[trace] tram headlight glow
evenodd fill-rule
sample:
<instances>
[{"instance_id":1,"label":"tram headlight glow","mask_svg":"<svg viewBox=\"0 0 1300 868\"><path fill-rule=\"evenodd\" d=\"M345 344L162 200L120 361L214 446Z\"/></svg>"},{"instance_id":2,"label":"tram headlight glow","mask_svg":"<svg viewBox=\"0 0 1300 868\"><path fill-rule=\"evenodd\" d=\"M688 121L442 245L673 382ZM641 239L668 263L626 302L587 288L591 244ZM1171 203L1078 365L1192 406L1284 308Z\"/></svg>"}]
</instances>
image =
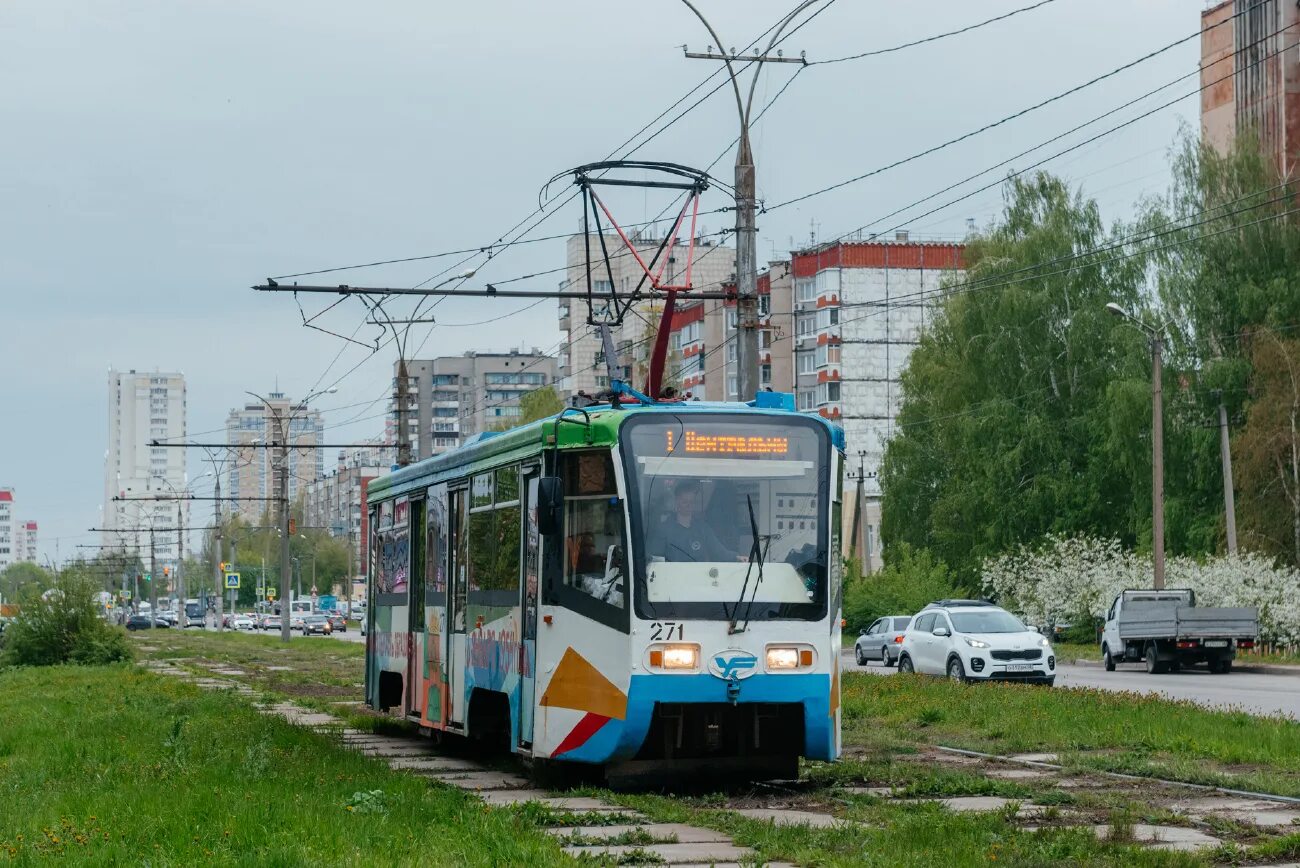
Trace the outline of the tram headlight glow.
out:
<instances>
[{"instance_id":1,"label":"tram headlight glow","mask_svg":"<svg viewBox=\"0 0 1300 868\"><path fill-rule=\"evenodd\" d=\"M766 665L769 670L788 670L798 668L800 663L799 649L792 647L769 647L766 652Z\"/></svg>"},{"instance_id":2,"label":"tram headlight glow","mask_svg":"<svg viewBox=\"0 0 1300 868\"><path fill-rule=\"evenodd\" d=\"M698 647L694 645L665 645L662 650L662 668L667 669L695 669L698 664Z\"/></svg>"}]
</instances>

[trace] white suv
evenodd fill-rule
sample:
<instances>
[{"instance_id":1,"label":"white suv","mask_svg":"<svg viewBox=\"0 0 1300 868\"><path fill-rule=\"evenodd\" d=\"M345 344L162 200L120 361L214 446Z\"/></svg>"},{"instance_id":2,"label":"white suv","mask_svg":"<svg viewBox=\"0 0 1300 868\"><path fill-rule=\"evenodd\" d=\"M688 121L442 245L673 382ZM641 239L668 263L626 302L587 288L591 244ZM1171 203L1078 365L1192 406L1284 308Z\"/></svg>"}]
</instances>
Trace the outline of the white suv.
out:
<instances>
[{"instance_id":1,"label":"white suv","mask_svg":"<svg viewBox=\"0 0 1300 868\"><path fill-rule=\"evenodd\" d=\"M1019 681L1051 685L1055 683L1056 659L1049 640L1003 609L983 601L959 600L942 600L929 605L914 617L903 641L899 659L899 671L941 675L960 681L987 680Z\"/></svg>"}]
</instances>

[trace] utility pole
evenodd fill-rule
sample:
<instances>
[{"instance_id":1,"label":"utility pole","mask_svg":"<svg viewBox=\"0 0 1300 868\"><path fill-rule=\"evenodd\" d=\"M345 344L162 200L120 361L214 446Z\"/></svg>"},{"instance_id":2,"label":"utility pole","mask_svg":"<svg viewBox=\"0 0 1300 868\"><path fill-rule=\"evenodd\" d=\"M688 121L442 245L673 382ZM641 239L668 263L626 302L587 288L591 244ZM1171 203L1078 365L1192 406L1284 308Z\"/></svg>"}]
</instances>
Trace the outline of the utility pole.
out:
<instances>
[{"instance_id":1,"label":"utility pole","mask_svg":"<svg viewBox=\"0 0 1300 868\"><path fill-rule=\"evenodd\" d=\"M1153 423L1152 429L1153 443L1153 539L1154 589L1163 590L1165 586L1164 492L1163 441L1163 405L1162 364L1163 338L1159 333L1151 331L1152 364L1153 368L1152 379Z\"/></svg>"},{"instance_id":2,"label":"utility pole","mask_svg":"<svg viewBox=\"0 0 1300 868\"><path fill-rule=\"evenodd\" d=\"M1222 400L1222 392L1217 393L1220 400L1218 405L1222 470L1223 476L1227 545L1228 555L1237 554L1237 532L1235 514L1235 500L1227 413L1225 405Z\"/></svg>"},{"instance_id":3,"label":"utility pole","mask_svg":"<svg viewBox=\"0 0 1300 868\"><path fill-rule=\"evenodd\" d=\"M215 583L214 588L216 600L216 626L219 633L224 631L224 611L223 601L224 579L221 565L223 561L222 541L221 494L220 475L218 473L215 484L215 495L217 499L214 503L215 514L214 562Z\"/></svg>"},{"instance_id":4,"label":"utility pole","mask_svg":"<svg viewBox=\"0 0 1300 868\"><path fill-rule=\"evenodd\" d=\"M805 57L785 57L781 54L771 54L783 31L802 11L816 0L806 0L778 24L764 52L750 56L722 52L722 39L691 0L682 0L704 25L720 49L716 55L711 48L703 53L684 52L687 58L723 61L731 78L740 125L735 168L737 327L737 393L740 401L754 400L760 387L759 360L756 231L756 173L750 140L750 116L758 77L764 62L807 64ZM735 62L753 63L755 67L747 99L742 99Z\"/></svg>"},{"instance_id":5,"label":"utility pole","mask_svg":"<svg viewBox=\"0 0 1300 868\"><path fill-rule=\"evenodd\" d=\"M277 422L280 460L277 468L278 492L281 512L280 567L281 641L287 644L291 637L290 621L291 617L290 594L290 510L289 493L288 426L280 413L276 412Z\"/></svg>"},{"instance_id":6,"label":"utility pole","mask_svg":"<svg viewBox=\"0 0 1300 868\"><path fill-rule=\"evenodd\" d=\"M348 620L353 618L351 595L354 574L353 567L353 557L352 534L350 523L350 501L349 499L348 518L348 524L346 532L347 542L347 551L346 570L344 579L345 607Z\"/></svg>"},{"instance_id":7,"label":"utility pole","mask_svg":"<svg viewBox=\"0 0 1300 868\"><path fill-rule=\"evenodd\" d=\"M156 555L155 532L151 525L150 532L150 575L148 583L150 592L151 602L151 606L149 624L150 629L155 628L155 621L158 616L157 605L157 597L155 576L156 572ZM151 511L151 518L153 514Z\"/></svg>"},{"instance_id":8,"label":"utility pole","mask_svg":"<svg viewBox=\"0 0 1300 868\"><path fill-rule=\"evenodd\" d=\"M860 550L865 552L865 545L860 546L862 519L862 510L864 499L864 473L865 449L858 452L859 462L857 481L857 492L850 544L850 558L856 558Z\"/></svg>"},{"instance_id":9,"label":"utility pole","mask_svg":"<svg viewBox=\"0 0 1300 868\"><path fill-rule=\"evenodd\" d=\"M231 552L231 563L237 571L237 540L232 538L230 546ZM236 609L238 591L234 589L230 589L230 610L233 616Z\"/></svg>"},{"instance_id":10,"label":"utility pole","mask_svg":"<svg viewBox=\"0 0 1300 868\"><path fill-rule=\"evenodd\" d=\"M186 626L185 622L186 612L186 600L183 573L185 535L184 530L184 500L177 500L177 526L178 530L177 561L175 572L175 583L178 600L177 605L177 620L183 630Z\"/></svg>"},{"instance_id":11,"label":"utility pole","mask_svg":"<svg viewBox=\"0 0 1300 868\"><path fill-rule=\"evenodd\" d=\"M398 373L395 386L395 394L398 429L398 441L396 459L398 466L405 467L411 463L411 458L409 437L408 402L408 374L404 346L399 346L399 356Z\"/></svg>"}]
</instances>

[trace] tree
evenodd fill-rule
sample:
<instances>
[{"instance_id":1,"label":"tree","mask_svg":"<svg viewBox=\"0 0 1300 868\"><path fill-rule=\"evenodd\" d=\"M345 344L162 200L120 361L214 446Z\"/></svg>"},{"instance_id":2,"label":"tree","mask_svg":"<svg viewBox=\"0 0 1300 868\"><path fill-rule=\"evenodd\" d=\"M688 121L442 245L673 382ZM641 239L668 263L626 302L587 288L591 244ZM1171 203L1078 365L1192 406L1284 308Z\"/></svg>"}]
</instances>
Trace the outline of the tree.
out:
<instances>
[{"instance_id":1,"label":"tree","mask_svg":"<svg viewBox=\"0 0 1300 868\"><path fill-rule=\"evenodd\" d=\"M1285 560L1294 566L1300 566L1300 435L1296 432L1300 421L1300 338L1283 339L1273 329L1261 328L1252 337L1251 399L1248 406L1245 427L1234 443L1235 481L1247 496L1238 501L1243 545Z\"/></svg>"},{"instance_id":2,"label":"tree","mask_svg":"<svg viewBox=\"0 0 1300 868\"><path fill-rule=\"evenodd\" d=\"M1149 404L1149 365L1140 334L1120 326L1103 308L1112 300L1133 308L1139 305L1143 263L1096 255L1070 260L1077 252L1113 243L1123 227L1105 231L1095 203L1071 193L1060 180L1043 174L1011 180L1002 223L967 245L967 276L938 306L933 323L913 353L902 377L903 402L896 422L899 432L887 447L881 474L884 539L933 551L967 587L975 588L981 559L1047 533L1091 526L1135 543L1150 513ZM1038 266L1064 260L1072 265Z\"/></svg>"},{"instance_id":3,"label":"tree","mask_svg":"<svg viewBox=\"0 0 1300 868\"><path fill-rule=\"evenodd\" d=\"M16 601L27 588L34 588L39 592L51 586L53 579L52 574L35 563L21 562L10 565L0 573L0 601L11 603Z\"/></svg>"},{"instance_id":4,"label":"tree","mask_svg":"<svg viewBox=\"0 0 1300 868\"><path fill-rule=\"evenodd\" d=\"M553 386L545 386L522 395L520 405L522 413L519 424L524 424L548 417L560 412L564 406L563 402L558 393Z\"/></svg>"}]
</instances>

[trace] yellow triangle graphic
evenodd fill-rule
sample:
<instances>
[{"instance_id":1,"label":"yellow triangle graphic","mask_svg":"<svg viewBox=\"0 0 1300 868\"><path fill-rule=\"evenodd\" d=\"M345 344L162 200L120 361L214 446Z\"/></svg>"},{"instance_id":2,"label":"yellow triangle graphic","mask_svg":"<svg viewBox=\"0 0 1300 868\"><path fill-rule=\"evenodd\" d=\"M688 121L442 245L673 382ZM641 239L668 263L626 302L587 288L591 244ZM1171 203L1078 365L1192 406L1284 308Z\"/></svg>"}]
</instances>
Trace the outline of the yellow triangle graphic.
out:
<instances>
[{"instance_id":1,"label":"yellow triangle graphic","mask_svg":"<svg viewBox=\"0 0 1300 868\"><path fill-rule=\"evenodd\" d=\"M540 701L539 705L572 709L600 715L608 718L622 720L626 717L627 696L575 650L570 646L565 652Z\"/></svg>"}]
</instances>

